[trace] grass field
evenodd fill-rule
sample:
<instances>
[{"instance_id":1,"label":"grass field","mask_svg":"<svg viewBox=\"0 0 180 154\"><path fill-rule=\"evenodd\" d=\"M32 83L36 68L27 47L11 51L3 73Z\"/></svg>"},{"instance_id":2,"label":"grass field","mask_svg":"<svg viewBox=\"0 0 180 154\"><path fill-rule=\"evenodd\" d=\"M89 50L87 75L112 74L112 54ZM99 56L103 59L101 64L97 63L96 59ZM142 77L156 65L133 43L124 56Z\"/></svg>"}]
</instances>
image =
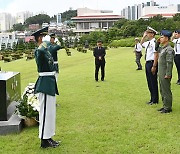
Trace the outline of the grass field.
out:
<instances>
[{"instance_id":1,"label":"grass field","mask_svg":"<svg viewBox=\"0 0 180 154\"><path fill-rule=\"evenodd\" d=\"M100 82L96 83L94 80L94 59L90 50L87 54L80 53L71 49L72 56L68 57L63 49L59 54L60 72L58 83L60 94L57 98L57 103L61 105L57 107L57 124L56 135L54 139L62 141L61 147L53 149L40 149L40 141L38 138L38 127L26 128L19 134L15 134L4 136L0 136L0 153L3 154L56 154L79 154L83 153L92 154L138 154L136 153L145 154L153 153L158 154L180 154L180 87L175 84L177 77L175 66L173 71L172 90L174 98L173 103L173 112L169 114L161 114L157 111L162 105L162 101L157 105L149 106L144 103L149 100L149 94L147 87L144 71L136 71L135 58L131 48L119 48L113 49L107 51L106 62L106 73L105 82ZM24 59L8 63L0 62L0 66L5 70L18 71L21 73L22 91L29 82L36 82L37 76L36 66L34 60L27 61ZM143 65L144 67L144 58L142 58Z\"/></svg>"}]
</instances>

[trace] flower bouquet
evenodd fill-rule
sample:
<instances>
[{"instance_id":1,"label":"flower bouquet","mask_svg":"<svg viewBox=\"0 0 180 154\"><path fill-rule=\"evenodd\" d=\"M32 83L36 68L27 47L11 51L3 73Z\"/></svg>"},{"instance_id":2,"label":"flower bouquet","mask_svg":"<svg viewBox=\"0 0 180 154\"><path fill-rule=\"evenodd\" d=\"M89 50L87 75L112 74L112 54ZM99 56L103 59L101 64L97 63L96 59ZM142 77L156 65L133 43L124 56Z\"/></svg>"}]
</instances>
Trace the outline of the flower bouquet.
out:
<instances>
[{"instance_id":1,"label":"flower bouquet","mask_svg":"<svg viewBox=\"0 0 180 154\"><path fill-rule=\"evenodd\" d=\"M25 123L25 125L30 126L28 125L32 125L29 123L35 123L36 121L36 124L38 120L39 110L40 110L39 103L38 99L37 94L34 94L34 85L36 84L32 83L29 83L29 84L25 89L22 95L22 97L19 103L16 107L16 113L20 118L24 119ZM26 122L28 123L30 124L26 124Z\"/></svg>"}]
</instances>

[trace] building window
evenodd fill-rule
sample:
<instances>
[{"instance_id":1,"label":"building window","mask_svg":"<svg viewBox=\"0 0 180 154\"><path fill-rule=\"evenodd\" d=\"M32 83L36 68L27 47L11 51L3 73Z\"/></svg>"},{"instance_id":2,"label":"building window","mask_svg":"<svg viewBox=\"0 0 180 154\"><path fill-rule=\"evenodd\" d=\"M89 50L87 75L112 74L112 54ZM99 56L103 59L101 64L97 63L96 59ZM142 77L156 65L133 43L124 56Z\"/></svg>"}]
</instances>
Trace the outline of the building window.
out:
<instances>
[{"instance_id":1,"label":"building window","mask_svg":"<svg viewBox=\"0 0 180 154\"><path fill-rule=\"evenodd\" d=\"M101 22L99 22L99 28L103 28L101 26Z\"/></svg>"},{"instance_id":2,"label":"building window","mask_svg":"<svg viewBox=\"0 0 180 154\"><path fill-rule=\"evenodd\" d=\"M113 26L113 22L109 22L108 24L108 28L112 27Z\"/></svg>"},{"instance_id":3,"label":"building window","mask_svg":"<svg viewBox=\"0 0 180 154\"><path fill-rule=\"evenodd\" d=\"M180 12L180 4L178 4L178 12Z\"/></svg>"},{"instance_id":4,"label":"building window","mask_svg":"<svg viewBox=\"0 0 180 154\"><path fill-rule=\"evenodd\" d=\"M107 28L107 22L103 22L102 24L102 28Z\"/></svg>"},{"instance_id":5,"label":"building window","mask_svg":"<svg viewBox=\"0 0 180 154\"><path fill-rule=\"evenodd\" d=\"M89 27L89 23L84 23L84 29L91 29Z\"/></svg>"}]
</instances>

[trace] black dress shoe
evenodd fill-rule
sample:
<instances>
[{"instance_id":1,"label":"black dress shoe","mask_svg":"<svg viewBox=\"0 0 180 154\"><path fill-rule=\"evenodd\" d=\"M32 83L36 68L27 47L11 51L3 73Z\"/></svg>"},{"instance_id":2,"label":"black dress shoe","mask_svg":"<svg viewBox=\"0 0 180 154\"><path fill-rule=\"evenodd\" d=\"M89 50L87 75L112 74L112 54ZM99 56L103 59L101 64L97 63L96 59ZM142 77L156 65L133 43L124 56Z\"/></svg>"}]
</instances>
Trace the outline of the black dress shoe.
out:
<instances>
[{"instance_id":1,"label":"black dress shoe","mask_svg":"<svg viewBox=\"0 0 180 154\"><path fill-rule=\"evenodd\" d=\"M164 109L159 112L161 113L168 113L172 112L172 109Z\"/></svg>"},{"instance_id":2,"label":"black dress shoe","mask_svg":"<svg viewBox=\"0 0 180 154\"><path fill-rule=\"evenodd\" d=\"M178 85L180 85L180 82L175 83Z\"/></svg>"},{"instance_id":3,"label":"black dress shoe","mask_svg":"<svg viewBox=\"0 0 180 154\"><path fill-rule=\"evenodd\" d=\"M104 81L104 79L101 79L101 81Z\"/></svg>"},{"instance_id":4,"label":"black dress shoe","mask_svg":"<svg viewBox=\"0 0 180 154\"><path fill-rule=\"evenodd\" d=\"M46 148L50 147L54 148L58 146L58 145L52 143L50 139L42 139L41 142L41 148Z\"/></svg>"},{"instance_id":5,"label":"black dress shoe","mask_svg":"<svg viewBox=\"0 0 180 154\"><path fill-rule=\"evenodd\" d=\"M97 80L95 79L96 82L98 82L98 78Z\"/></svg>"},{"instance_id":6,"label":"black dress shoe","mask_svg":"<svg viewBox=\"0 0 180 154\"><path fill-rule=\"evenodd\" d=\"M158 102L150 102L152 103L148 105L151 105L158 104Z\"/></svg>"},{"instance_id":7,"label":"black dress shoe","mask_svg":"<svg viewBox=\"0 0 180 154\"><path fill-rule=\"evenodd\" d=\"M138 68L135 70L142 70L142 68Z\"/></svg>"},{"instance_id":8,"label":"black dress shoe","mask_svg":"<svg viewBox=\"0 0 180 154\"><path fill-rule=\"evenodd\" d=\"M153 102L149 101L150 102L145 103L149 105L158 104L157 102Z\"/></svg>"},{"instance_id":9,"label":"black dress shoe","mask_svg":"<svg viewBox=\"0 0 180 154\"><path fill-rule=\"evenodd\" d=\"M56 141L51 138L49 140L54 144L58 146L60 145L60 141Z\"/></svg>"},{"instance_id":10,"label":"black dress shoe","mask_svg":"<svg viewBox=\"0 0 180 154\"><path fill-rule=\"evenodd\" d=\"M161 108L156 111L161 111L165 108Z\"/></svg>"}]
</instances>

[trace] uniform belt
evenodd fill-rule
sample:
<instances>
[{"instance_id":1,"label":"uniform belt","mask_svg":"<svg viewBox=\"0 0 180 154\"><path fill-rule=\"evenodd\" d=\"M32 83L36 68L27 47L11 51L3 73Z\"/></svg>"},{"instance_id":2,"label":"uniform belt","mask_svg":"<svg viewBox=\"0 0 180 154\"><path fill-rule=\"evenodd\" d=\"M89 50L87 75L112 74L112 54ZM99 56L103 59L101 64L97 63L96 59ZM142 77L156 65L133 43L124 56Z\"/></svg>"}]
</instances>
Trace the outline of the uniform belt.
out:
<instances>
[{"instance_id":1,"label":"uniform belt","mask_svg":"<svg viewBox=\"0 0 180 154\"><path fill-rule=\"evenodd\" d=\"M148 60L150 61L146 61L146 63L154 62L154 60Z\"/></svg>"},{"instance_id":2,"label":"uniform belt","mask_svg":"<svg viewBox=\"0 0 180 154\"><path fill-rule=\"evenodd\" d=\"M39 76L54 76L55 74L55 72L41 72L40 71Z\"/></svg>"},{"instance_id":3,"label":"uniform belt","mask_svg":"<svg viewBox=\"0 0 180 154\"><path fill-rule=\"evenodd\" d=\"M58 64L58 61L54 61L54 64Z\"/></svg>"}]
</instances>

